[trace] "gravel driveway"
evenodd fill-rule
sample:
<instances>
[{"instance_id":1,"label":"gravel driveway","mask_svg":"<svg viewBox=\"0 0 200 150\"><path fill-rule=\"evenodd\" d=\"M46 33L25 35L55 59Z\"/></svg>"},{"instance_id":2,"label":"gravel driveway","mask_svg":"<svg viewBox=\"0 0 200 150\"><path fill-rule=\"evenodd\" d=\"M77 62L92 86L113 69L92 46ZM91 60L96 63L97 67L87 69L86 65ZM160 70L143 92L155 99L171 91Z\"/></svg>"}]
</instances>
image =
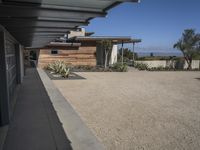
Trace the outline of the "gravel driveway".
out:
<instances>
[{"instance_id":1,"label":"gravel driveway","mask_svg":"<svg viewBox=\"0 0 200 150\"><path fill-rule=\"evenodd\" d=\"M191 150L200 150L200 79L200 72L157 72L135 71L134 72L120 73L77 73L87 79L85 80L79 80L53 81L54 83L61 92L72 105L87 125L104 145L109 150Z\"/></svg>"}]
</instances>

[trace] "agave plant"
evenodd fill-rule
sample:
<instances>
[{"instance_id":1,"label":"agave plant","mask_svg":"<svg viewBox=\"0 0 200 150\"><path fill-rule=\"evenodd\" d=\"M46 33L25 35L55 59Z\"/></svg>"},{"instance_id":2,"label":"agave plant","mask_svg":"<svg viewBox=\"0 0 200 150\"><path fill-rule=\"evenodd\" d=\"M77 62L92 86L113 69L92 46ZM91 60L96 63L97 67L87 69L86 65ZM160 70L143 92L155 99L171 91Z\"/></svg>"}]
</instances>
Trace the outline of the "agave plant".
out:
<instances>
[{"instance_id":1,"label":"agave plant","mask_svg":"<svg viewBox=\"0 0 200 150\"><path fill-rule=\"evenodd\" d=\"M65 63L64 61L56 61L52 63L49 63L46 68L48 69L46 70L50 70L52 73L59 74L63 77L66 78L68 78L70 73L70 69L68 67Z\"/></svg>"},{"instance_id":2,"label":"agave plant","mask_svg":"<svg viewBox=\"0 0 200 150\"><path fill-rule=\"evenodd\" d=\"M64 68L62 73L61 74L64 78L68 78L69 77L70 69L68 68Z\"/></svg>"}]
</instances>

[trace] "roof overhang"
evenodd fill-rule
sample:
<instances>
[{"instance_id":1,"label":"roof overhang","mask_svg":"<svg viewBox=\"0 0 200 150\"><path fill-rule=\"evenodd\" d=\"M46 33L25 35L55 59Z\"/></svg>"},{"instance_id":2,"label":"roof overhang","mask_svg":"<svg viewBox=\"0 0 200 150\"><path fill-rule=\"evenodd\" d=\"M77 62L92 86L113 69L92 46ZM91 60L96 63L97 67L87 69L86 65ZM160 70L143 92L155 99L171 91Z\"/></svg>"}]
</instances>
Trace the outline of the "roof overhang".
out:
<instances>
[{"instance_id":1,"label":"roof overhang","mask_svg":"<svg viewBox=\"0 0 200 150\"><path fill-rule=\"evenodd\" d=\"M79 46L77 47L81 46L81 43L79 42L72 42L68 43L58 42L51 42L46 46L51 46L49 47L54 46L58 46L62 47L73 46L71 47L77 46L75 47Z\"/></svg>"},{"instance_id":2,"label":"roof overhang","mask_svg":"<svg viewBox=\"0 0 200 150\"><path fill-rule=\"evenodd\" d=\"M96 42L104 40L108 40L112 41L112 42L117 44L126 43L138 43L142 41L141 39L132 39L131 37L127 36L83 36L85 37L81 36L79 36L71 38L71 40L80 41L98 41Z\"/></svg>"},{"instance_id":3,"label":"roof overhang","mask_svg":"<svg viewBox=\"0 0 200 150\"><path fill-rule=\"evenodd\" d=\"M68 31L77 29L79 26L83 26L88 25L90 20L97 17L104 17L107 15L107 11L113 7L123 2L139 2L139 0L0 0L0 24L4 26L18 41L26 47L39 47L44 46L48 43L55 40L55 39L65 35Z\"/></svg>"}]
</instances>

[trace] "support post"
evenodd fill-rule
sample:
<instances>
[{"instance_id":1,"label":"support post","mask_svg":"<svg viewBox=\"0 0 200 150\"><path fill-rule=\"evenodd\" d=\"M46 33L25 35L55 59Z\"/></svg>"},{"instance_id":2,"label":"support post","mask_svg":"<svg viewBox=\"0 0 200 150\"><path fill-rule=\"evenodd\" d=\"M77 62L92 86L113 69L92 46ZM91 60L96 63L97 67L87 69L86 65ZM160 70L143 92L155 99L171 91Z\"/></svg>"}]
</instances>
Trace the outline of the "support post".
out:
<instances>
[{"instance_id":1,"label":"support post","mask_svg":"<svg viewBox=\"0 0 200 150\"><path fill-rule=\"evenodd\" d=\"M16 81L17 79L17 84L21 84L22 80L21 82L21 75L22 77L21 73L21 69L20 54L20 45L19 44L15 44L15 48L16 62L16 68L17 72L16 75L17 73Z\"/></svg>"},{"instance_id":2,"label":"support post","mask_svg":"<svg viewBox=\"0 0 200 150\"><path fill-rule=\"evenodd\" d=\"M123 61L124 54L123 50L125 50L123 48L124 44L122 40L122 49L121 47L122 51L122 61L121 59L122 62L121 62L123 66Z\"/></svg>"},{"instance_id":3,"label":"support post","mask_svg":"<svg viewBox=\"0 0 200 150\"><path fill-rule=\"evenodd\" d=\"M135 60L135 55L134 51L135 47L135 43L133 41L133 65Z\"/></svg>"}]
</instances>

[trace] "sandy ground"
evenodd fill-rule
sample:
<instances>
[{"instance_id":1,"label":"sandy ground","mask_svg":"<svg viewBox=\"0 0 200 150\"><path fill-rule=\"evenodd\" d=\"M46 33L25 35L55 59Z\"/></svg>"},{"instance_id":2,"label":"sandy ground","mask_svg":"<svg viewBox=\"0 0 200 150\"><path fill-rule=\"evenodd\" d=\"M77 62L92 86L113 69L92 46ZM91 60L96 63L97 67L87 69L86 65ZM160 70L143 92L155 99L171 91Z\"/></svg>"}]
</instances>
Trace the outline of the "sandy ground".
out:
<instances>
[{"instance_id":1,"label":"sandy ground","mask_svg":"<svg viewBox=\"0 0 200 150\"><path fill-rule=\"evenodd\" d=\"M77 73L87 79L85 80L79 80L53 81L61 92L72 105L87 125L104 145L109 150L200 150L200 80L195 78L200 78L200 72L147 72L133 71L135 72L119 73Z\"/></svg>"}]
</instances>

